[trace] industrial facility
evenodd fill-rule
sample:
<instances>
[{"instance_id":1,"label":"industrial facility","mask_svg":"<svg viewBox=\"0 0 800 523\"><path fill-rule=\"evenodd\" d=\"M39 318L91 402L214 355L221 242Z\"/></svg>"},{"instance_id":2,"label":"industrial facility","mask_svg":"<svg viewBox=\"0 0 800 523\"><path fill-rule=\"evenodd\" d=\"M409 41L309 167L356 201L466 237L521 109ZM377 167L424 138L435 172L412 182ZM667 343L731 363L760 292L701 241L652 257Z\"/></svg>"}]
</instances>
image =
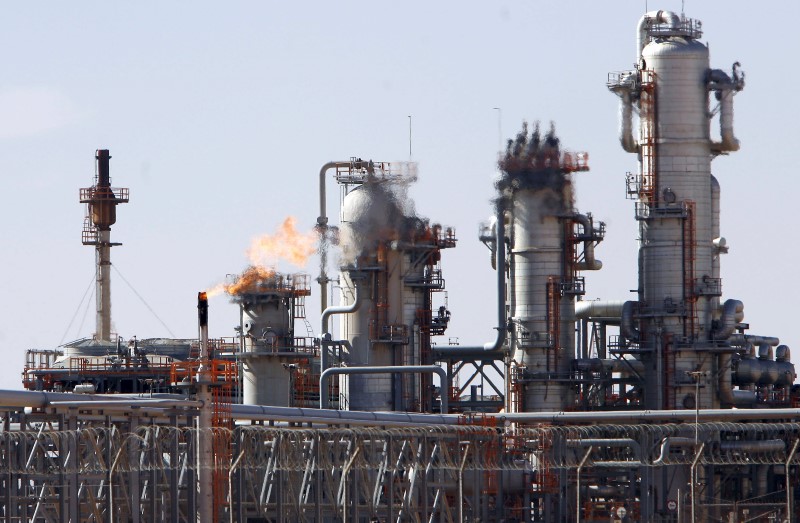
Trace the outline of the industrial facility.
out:
<instances>
[{"instance_id":1,"label":"industrial facility","mask_svg":"<svg viewBox=\"0 0 800 523\"><path fill-rule=\"evenodd\" d=\"M525 123L499 156L496 186L487 189L487 216L477 239L489 249L486 267L495 277L491 288L476 290L476 298L497 304L482 344L464 346L451 337L447 287L468 284L445 279L447 265L459 262L456 229L418 214L407 192L418 176L415 163L352 158L325 163L307 178L320 193L314 250L320 259L319 274L285 273L255 263L220 286L198 292L198 336L191 339L125 339L112 331L110 266L117 205L130 202L129 189L112 187L109 150L97 150L95 182L79 194L87 209L81 240L96 251L96 325L94 335L51 350L29 349L22 375L25 391L0 391L3 419L0 521L63 522L455 522L800 522L796 498L800 492L800 394L788 345L746 323L744 303L723 293L722 259L729 247L721 235L720 184L711 171L714 158L737 152L733 97L746 87L740 64L712 69L700 22L668 11L651 11L638 21L634 70L609 73L607 87L620 105L619 141L623 152L634 154L624 185L638 229L638 283L631 299L590 300L591 272L615 263L613 253L603 254L603 209L582 212L573 178L589 170L589 154L564 148L553 124ZM240 323L228 338L208 338L209 294L222 291L239 311ZM320 304L320 326L311 325L306 314L307 300ZM310 249L285 235L278 242L302 255ZM341 205L329 215L327 193L336 184Z\"/></svg>"}]
</instances>

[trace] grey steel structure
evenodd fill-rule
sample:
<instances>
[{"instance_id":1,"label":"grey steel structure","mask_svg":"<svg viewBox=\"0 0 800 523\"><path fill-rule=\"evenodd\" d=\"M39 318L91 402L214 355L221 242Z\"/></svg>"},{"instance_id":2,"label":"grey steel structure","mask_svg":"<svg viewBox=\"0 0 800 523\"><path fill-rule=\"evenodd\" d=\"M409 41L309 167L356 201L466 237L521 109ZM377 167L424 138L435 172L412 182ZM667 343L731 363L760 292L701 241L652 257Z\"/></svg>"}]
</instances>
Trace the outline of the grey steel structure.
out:
<instances>
[{"instance_id":1,"label":"grey steel structure","mask_svg":"<svg viewBox=\"0 0 800 523\"><path fill-rule=\"evenodd\" d=\"M735 151L732 96L745 85L737 63L730 74L711 68L698 22L664 10L644 14L637 27L636 69L611 75L607 87L620 97L622 149L638 156L639 171L626 177L640 231L637 300L585 301L582 271L601 269L593 250L606 234L603 224L575 210L570 175L587 168L585 156L563 152L554 133L521 132L501 159L493 221L479 237L492 251L497 309L490 341L474 346L434 346L432 338L445 332L450 312L433 304L433 293L444 288L440 262L441 250L455 246L454 233L415 217L403 203L403 186L414 178L409 165L351 161L326 163L320 171L321 337L308 351L282 350L295 342L291 296L280 281L241 295L240 346L227 356L223 370L240 361L247 404L231 404L234 373L219 372L207 331L207 307L200 306L200 341L200 359L183 365L176 388L185 394L139 396L60 394L47 387L57 366L27 371L37 391L1 391L0 521L69 522L159 521L318 522L426 521L589 522L800 521L795 499L800 490L800 399L789 349L773 336L748 334L741 301L722 298L720 257L728 248L720 233L719 184L710 171L713 157ZM304 399L316 382L319 408L268 406L290 402L292 382L282 373L281 352L300 353L309 364L304 375ZM325 175L333 169L342 189L341 227L329 226L325 200ZM341 304L328 305L327 246L339 241ZM505 376L494 399L467 395L466 387L490 368ZM711 139L711 119L719 114L720 140ZM471 366L475 372L458 387L455 375Z\"/></svg>"},{"instance_id":2,"label":"grey steel structure","mask_svg":"<svg viewBox=\"0 0 800 523\"><path fill-rule=\"evenodd\" d=\"M528 137L527 124L515 140L509 142L505 156L500 161L501 179L498 185L501 192L497 205L506 209L497 219L508 220L509 268L509 319L512 324L510 342L512 357L510 382L512 389L508 404L509 411L560 411L575 403L575 391L570 382L575 350L575 300L584 294L584 280L579 271L601 269L602 263L594 257L594 246L603 239L605 225L601 221L596 228L592 216L578 213L573 206L572 172L588 170L584 154L563 153L553 130L541 136L538 125Z\"/></svg>"},{"instance_id":3,"label":"grey steel structure","mask_svg":"<svg viewBox=\"0 0 800 523\"><path fill-rule=\"evenodd\" d=\"M271 271L259 272L250 267L228 287L233 302L240 306L240 350L236 355L239 362L243 403L257 405L295 406L295 381L299 372L311 372L310 363L314 358L313 346L305 344L306 339L295 335L295 318L304 307L304 299L310 292L307 274L286 275Z\"/></svg>"}]
</instances>

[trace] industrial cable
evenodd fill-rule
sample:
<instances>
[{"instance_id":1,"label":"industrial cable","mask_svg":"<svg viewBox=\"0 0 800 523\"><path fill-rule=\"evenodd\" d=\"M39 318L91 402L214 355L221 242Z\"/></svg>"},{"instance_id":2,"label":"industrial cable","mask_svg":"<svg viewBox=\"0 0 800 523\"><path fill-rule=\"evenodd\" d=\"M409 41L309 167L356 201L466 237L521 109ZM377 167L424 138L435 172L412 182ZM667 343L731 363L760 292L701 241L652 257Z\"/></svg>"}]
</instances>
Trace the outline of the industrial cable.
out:
<instances>
[{"instance_id":1,"label":"industrial cable","mask_svg":"<svg viewBox=\"0 0 800 523\"><path fill-rule=\"evenodd\" d=\"M166 324L156 313L153 309L137 291L131 284L121 273L114 263L110 265L120 277L151 313L161 324L173 338L177 337L169 328Z\"/></svg>"},{"instance_id":2,"label":"industrial cable","mask_svg":"<svg viewBox=\"0 0 800 523\"><path fill-rule=\"evenodd\" d=\"M84 323L85 325L86 320L92 299L95 295L95 287L91 285L92 291L89 295L89 299L86 302L86 304L82 318L77 330L76 331L76 340L80 335L80 333L83 329Z\"/></svg>"},{"instance_id":3,"label":"industrial cable","mask_svg":"<svg viewBox=\"0 0 800 523\"><path fill-rule=\"evenodd\" d=\"M59 345L63 345L69 332L82 306L84 301L92 288L92 284L95 280L95 276L93 274L88 285L68 325L65 330ZM86 312L84 312L84 320L85 318ZM88 311L88 304L87 309Z\"/></svg>"}]
</instances>

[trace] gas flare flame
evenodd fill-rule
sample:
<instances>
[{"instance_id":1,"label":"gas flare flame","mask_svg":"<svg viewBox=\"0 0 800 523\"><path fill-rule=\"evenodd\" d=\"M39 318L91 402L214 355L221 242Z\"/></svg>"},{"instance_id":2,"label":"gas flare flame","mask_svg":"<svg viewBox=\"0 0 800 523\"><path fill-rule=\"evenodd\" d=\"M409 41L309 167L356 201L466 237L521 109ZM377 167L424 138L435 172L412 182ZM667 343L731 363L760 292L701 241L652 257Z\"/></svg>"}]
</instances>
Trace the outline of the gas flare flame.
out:
<instances>
[{"instance_id":1,"label":"gas flare flame","mask_svg":"<svg viewBox=\"0 0 800 523\"><path fill-rule=\"evenodd\" d=\"M308 259L316 250L317 233L313 231L302 233L295 228L296 219L289 215L274 234L267 234L254 238L246 252L250 265L230 283L219 283L206 290L209 299L224 292L232 296L243 293L256 288L259 283L267 282L274 279L276 275L275 265L280 261L286 261L296 266L302 267L306 264Z\"/></svg>"},{"instance_id":2,"label":"gas flare flame","mask_svg":"<svg viewBox=\"0 0 800 523\"><path fill-rule=\"evenodd\" d=\"M225 286L225 291L230 295L237 295L245 292L254 290L260 283L275 279L276 273L273 269L261 266L250 266L231 284Z\"/></svg>"},{"instance_id":3,"label":"gas flare flame","mask_svg":"<svg viewBox=\"0 0 800 523\"><path fill-rule=\"evenodd\" d=\"M295 229L295 218L290 216L286 218L276 233L271 235L263 235L252 240L251 245L247 252L247 257L252 265L258 267L265 267L274 265L278 260L285 260L300 268L305 265L308 259L316 250L315 244L317 237L316 232L300 233Z\"/></svg>"}]
</instances>

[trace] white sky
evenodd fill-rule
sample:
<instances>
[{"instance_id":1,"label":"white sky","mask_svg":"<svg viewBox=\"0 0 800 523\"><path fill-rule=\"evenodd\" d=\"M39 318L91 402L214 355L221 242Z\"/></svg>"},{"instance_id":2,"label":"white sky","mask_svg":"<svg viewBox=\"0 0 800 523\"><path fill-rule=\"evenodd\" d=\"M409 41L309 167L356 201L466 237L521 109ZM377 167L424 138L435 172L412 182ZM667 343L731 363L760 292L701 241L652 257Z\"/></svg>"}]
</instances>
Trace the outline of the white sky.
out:
<instances>
[{"instance_id":1,"label":"white sky","mask_svg":"<svg viewBox=\"0 0 800 523\"><path fill-rule=\"evenodd\" d=\"M94 332L93 300L86 315L78 306L94 273L94 251L79 242L84 209L78 202L78 188L92 185L95 148L110 148L113 185L131 188L131 203L120 207L111 239L125 244L112 250L112 262L178 337L196 337L196 293L245 267L250 238L275 230L287 215L295 215L302 228L311 229L317 217L317 173L323 162L356 156L384 161L408 158L408 115L413 115L413 159L419 162L420 179L411 191L419 214L457 229L459 247L445 252L443 262L453 320L448 334L467 344L483 343L494 335L494 287L488 252L477 240L477 225L489 215L500 106L503 140L516 134L523 119L555 122L565 148L589 151L591 172L577 175L577 207L608 223L607 239L596 249L604 270L586 274L588 298L629 299L636 284L636 230L632 202L625 200L625 171L636 171L636 157L623 152L617 141L618 99L605 88L607 72L631 69L635 56L635 29L645 1L575 2L187 2L58 2L9 4L0 17L0 167L5 185L0 202L4 247L0 252L0 347L5 364L0 371L0 388L21 389L20 376L27 348L50 348ZM685 1L686 15L702 21L713 67L727 70L738 59L747 75L747 88L735 98L735 127L743 150L711 164L722 186L722 231L732 248L722 267L724 297L743 299L751 333L777 336L790 346L797 341L794 309L798 249L793 216L799 187L795 152L800 141L796 31L800 2ZM170 335L112 270L113 326L126 338ZM238 310L222 296L211 301L211 336L233 336ZM308 301L309 318L318 336L318 289ZM681 11L681 1L667 0L647 6ZM339 193L329 184L329 210L334 217ZM318 269L313 259L305 269L316 277Z\"/></svg>"}]
</instances>

